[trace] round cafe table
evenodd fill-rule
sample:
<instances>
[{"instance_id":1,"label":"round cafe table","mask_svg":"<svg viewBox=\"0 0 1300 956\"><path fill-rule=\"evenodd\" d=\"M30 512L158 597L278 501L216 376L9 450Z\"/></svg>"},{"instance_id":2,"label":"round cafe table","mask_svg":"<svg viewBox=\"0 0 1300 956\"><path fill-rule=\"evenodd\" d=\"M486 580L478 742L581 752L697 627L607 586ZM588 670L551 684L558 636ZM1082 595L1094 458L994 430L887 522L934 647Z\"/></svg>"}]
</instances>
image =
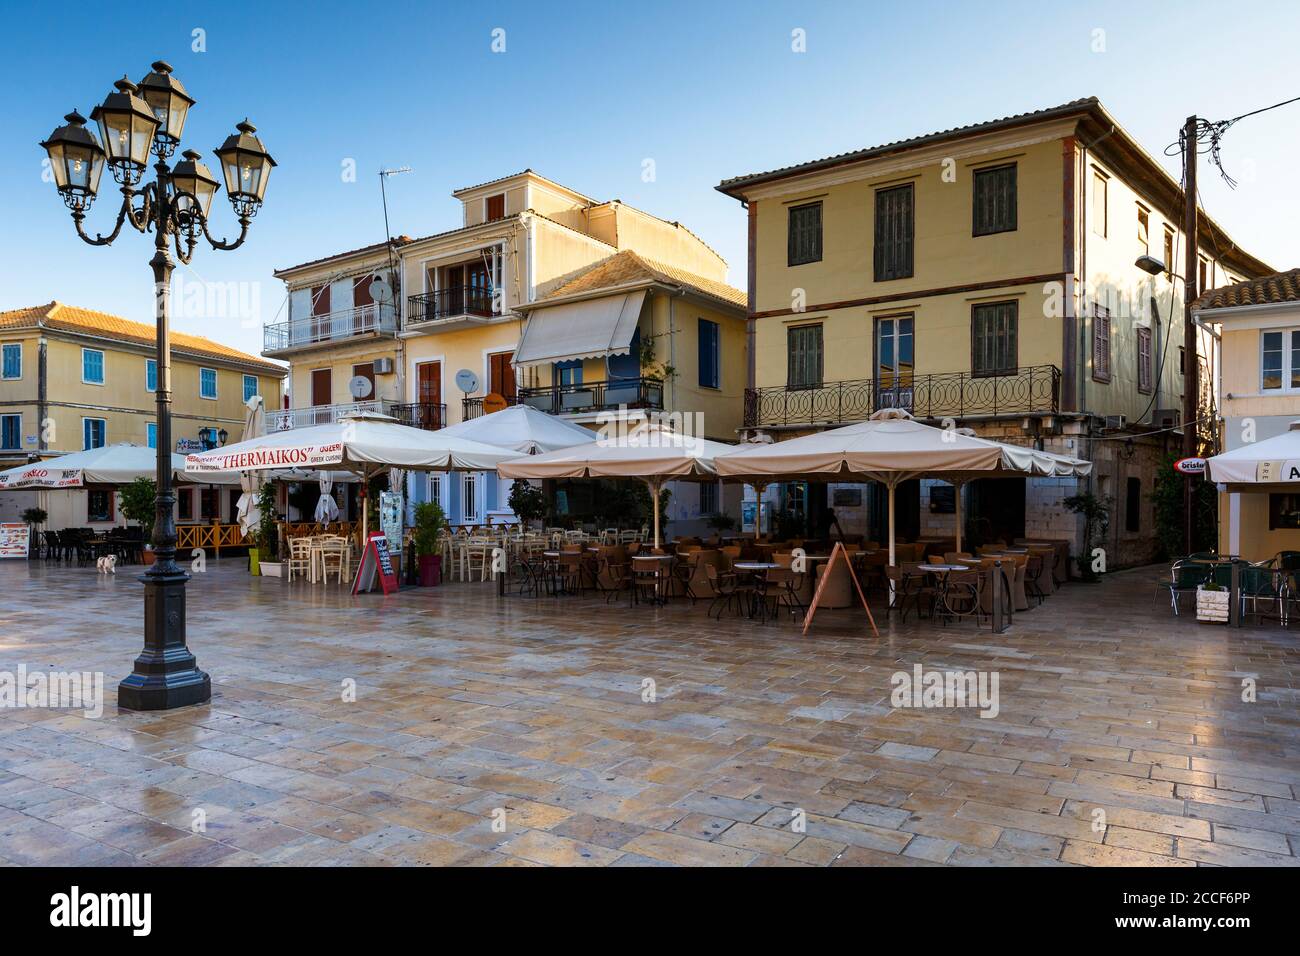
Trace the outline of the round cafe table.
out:
<instances>
[{"instance_id":1,"label":"round cafe table","mask_svg":"<svg viewBox=\"0 0 1300 956\"><path fill-rule=\"evenodd\" d=\"M658 565L655 570L655 604L663 604L665 597L662 590L662 583L667 569L676 559L674 555L638 555L632 556L631 561L645 563L654 562Z\"/></svg>"}]
</instances>

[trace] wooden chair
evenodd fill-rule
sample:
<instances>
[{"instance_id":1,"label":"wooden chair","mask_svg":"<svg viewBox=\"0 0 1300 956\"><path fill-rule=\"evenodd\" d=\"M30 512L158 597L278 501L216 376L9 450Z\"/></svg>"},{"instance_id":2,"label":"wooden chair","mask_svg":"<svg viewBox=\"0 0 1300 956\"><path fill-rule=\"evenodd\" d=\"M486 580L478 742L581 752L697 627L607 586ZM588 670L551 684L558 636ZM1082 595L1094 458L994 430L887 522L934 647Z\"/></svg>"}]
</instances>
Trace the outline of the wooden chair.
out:
<instances>
[{"instance_id":1,"label":"wooden chair","mask_svg":"<svg viewBox=\"0 0 1300 956\"><path fill-rule=\"evenodd\" d=\"M311 556L312 538L305 536L289 538L288 580L292 581L296 572L311 578Z\"/></svg>"}]
</instances>

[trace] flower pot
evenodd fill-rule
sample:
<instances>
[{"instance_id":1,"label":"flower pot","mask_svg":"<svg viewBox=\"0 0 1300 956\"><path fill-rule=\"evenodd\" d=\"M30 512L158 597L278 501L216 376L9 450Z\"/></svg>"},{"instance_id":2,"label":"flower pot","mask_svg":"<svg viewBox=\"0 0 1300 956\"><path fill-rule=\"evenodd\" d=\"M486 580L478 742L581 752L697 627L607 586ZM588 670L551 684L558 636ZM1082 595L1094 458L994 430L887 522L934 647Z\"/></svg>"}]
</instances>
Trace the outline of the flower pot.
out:
<instances>
[{"instance_id":1,"label":"flower pot","mask_svg":"<svg viewBox=\"0 0 1300 956\"><path fill-rule=\"evenodd\" d=\"M261 576L277 577L283 577L283 562L277 561L259 561L260 572Z\"/></svg>"},{"instance_id":2,"label":"flower pot","mask_svg":"<svg viewBox=\"0 0 1300 956\"><path fill-rule=\"evenodd\" d=\"M145 566L153 565L155 562L155 554L151 548L145 548L142 552L142 561Z\"/></svg>"},{"instance_id":3,"label":"flower pot","mask_svg":"<svg viewBox=\"0 0 1300 956\"><path fill-rule=\"evenodd\" d=\"M1230 602L1230 591L1226 589L1216 590L1208 590L1202 585L1197 588L1196 601L1196 615L1198 621L1224 623L1228 622Z\"/></svg>"},{"instance_id":4,"label":"flower pot","mask_svg":"<svg viewBox=\"0 0 1300 956\"><path fill-rule=\"evenodd\" d=\"M252 576L258 576L260 573L260 555L258 549L254 548L250 548L248 553L249 561L249 571Z\"/></svg>"},{"instance_id":5,"label":"flower pot","mask_svg":"<svg viewBox=\"0 0 1300 956\"><path fill-rule=\"evenodd\" d=\"M441 571L441 555L435 554L419 555L418 563L419 587L431 587L440 585Z\"/></svg>"}]
</instances>

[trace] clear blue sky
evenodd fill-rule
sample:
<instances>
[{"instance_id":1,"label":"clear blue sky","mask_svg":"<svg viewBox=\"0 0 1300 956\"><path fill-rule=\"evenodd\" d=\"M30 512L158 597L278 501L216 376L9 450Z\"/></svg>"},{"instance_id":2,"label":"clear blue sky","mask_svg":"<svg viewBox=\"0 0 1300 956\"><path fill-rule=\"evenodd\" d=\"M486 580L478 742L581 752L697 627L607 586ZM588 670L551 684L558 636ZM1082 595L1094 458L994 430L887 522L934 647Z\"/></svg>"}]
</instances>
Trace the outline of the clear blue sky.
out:
<instances>
[{"instance_id":1,"label":"clear blue sky","mask_svg":"<svg viewBox=\"0 0 1300 956\"><path fill-rule=\"evenodd\" d=\"M156 57L166 58L198 101L186 129L186 144L210 154L240 118L251 117L278 163L249 242L234 254L199 250L189 278L260 283L260 317L252 323L181 314L175 326L257 352L261 321L275 317L285 297L271 270L383 238L377 169L410 164L414 173L388 181L393 232L423 235L460 224L452 190L529 167L596 198L618 198L693 229L728 260L733 284L745 285L745 226L742 208L712 188L724 178L1096 94L1152 154L1160 154L1189 113L1220 119L1300 94L1295 47L1300 11L1294 3L700 3L359 3L147 4L122 13L113 4L30 4L1 0L0 68L8 81L0 162L2 309L57 299L150 321L149 240L131 231L106 250L81 244L52 185L41 181L41 141L74 105L86 116L124 72L137 81ZM1240 243L1280 269L1300 264L1294 229L1300 210L1292 169L1300 148L1299 104L1239 123L1224 141L1224 160L1241 185L1229 191L1211 171L1203 175L1202 201ZM117 207L108 174L88 225L106 232ZM213 219L218 235L234 224L222 192ZM807 53L791 52L791 30L806 30ZM506 53L491 52L493 29L505 29ZM341 181L345 159L356 160L357 182ZM206 52L192 51L194 29L205 30ZM644 159L655 161L656 181L642 181ZM1187 61L1180 46L1216 54ZM1098 30L1104 31L1104 52L1094 52Z\"/></svg>"}]
</instances>

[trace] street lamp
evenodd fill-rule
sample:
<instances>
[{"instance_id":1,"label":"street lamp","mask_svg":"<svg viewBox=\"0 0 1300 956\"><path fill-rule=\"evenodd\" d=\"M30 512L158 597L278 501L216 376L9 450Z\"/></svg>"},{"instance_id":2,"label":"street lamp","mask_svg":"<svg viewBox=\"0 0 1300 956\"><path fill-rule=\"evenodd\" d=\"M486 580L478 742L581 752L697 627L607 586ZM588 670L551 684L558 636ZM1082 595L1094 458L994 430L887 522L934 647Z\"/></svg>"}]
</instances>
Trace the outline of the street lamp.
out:
<instances>
[{"instance_id":1,"label":"street lamp","mask_svg":"<svg viewBox=\"0 0 1300 956\"><path fill-rule=\"evenodd\" d=\"M182 263L189 263L200 236L216 250L234 250L244 242L251 222L263 200L270 169L275 165L246 119L216 152L240 230L234 241L214 239L208 229L208 217L219 183L194 151L185 151L173 170L166 162L178 146L190 107L195 103L164 61L157 61L137 86L124 76L90 118L98 125L103 145L74 110L41 146L47 150L56 186L70 211L78 237L93 246L111 245L126 223L141 233L153 232L155 251L150 263L155 281L157 450L156 518L152 538L155 562L141 578L145 588L144 648L118 689L118 706L132 710L161 710L207 701L211 694L209 675L200 670L186 643L185 585L190 576L177 566L171 457L171 381L168 312L170 279L174 266L171 248ZM111 233L91 236L83 229L85 215L96 196L105 163L124 195ZM156 180L140 187L151 152Z\"/></svg>"}]
</instances>

